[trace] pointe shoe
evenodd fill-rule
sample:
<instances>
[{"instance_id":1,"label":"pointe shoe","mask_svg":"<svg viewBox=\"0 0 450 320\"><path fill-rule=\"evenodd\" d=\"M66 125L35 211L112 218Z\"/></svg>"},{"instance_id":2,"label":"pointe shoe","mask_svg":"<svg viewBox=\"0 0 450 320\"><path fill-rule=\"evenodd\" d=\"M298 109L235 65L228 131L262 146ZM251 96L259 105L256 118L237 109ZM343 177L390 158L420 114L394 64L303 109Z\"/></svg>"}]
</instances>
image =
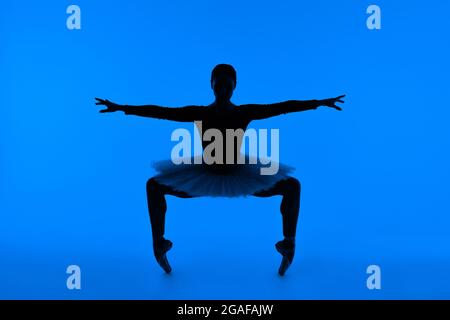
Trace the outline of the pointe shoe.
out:
<instances>
[{"instance_id":1,"label":"pointe shoe","mask_svg":"<svg viewBox=\"0 0 450 320\"><path fill-rule=\"evenodd\" d=\"M173 244L171 241L163 238L163 239L157 241L153 243L154 254L157 262L160 266L166 273L170 273L172 270L167 258L166 253L172 248Z\"/></svg>"},{"instance_id":2,"label":"pointe shoe","mask_svg":"<svg viewBox=\"0 0 450 320\"><path fill-rule=\"evenodd\" d=\"M295 243L291 241L286 240L282 240L282 241L277 242L275 246L277 251L283 256L278 272L281 276L283 276L292 263L295 251Z\"/></svg>"}]
</instances>

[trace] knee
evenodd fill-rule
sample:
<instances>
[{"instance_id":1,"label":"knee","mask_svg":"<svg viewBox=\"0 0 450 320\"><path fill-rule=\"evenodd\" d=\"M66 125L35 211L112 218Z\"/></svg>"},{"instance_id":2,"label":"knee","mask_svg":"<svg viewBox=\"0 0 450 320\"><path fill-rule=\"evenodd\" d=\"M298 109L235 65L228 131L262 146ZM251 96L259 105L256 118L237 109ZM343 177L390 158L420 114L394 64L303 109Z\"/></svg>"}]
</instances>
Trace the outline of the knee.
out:
<instances>
[{"instance_id":1,"label":"knee","mask_svg":"<svg viewBox=\"0 0 450 320\"><path fill-rule=\"evenodd\" d=\"M290 193L295 194L299 194L301 190L301 184L299 180L295 178L291 177L287 179L285 183L285 190Z\"/></svg>"},{"instance_id":2,"label":"knee","mask_svg":"<svg viewBox=\"0 0 450 320\"><path fill-rule=\"evenodd\" d=\"M149 194L153 194L158 192L160 188L159 189L159 184L156 180L155 178L150 178L149 180L148 178L146 185L146 189Z\"/></svg>"}]
</instances>

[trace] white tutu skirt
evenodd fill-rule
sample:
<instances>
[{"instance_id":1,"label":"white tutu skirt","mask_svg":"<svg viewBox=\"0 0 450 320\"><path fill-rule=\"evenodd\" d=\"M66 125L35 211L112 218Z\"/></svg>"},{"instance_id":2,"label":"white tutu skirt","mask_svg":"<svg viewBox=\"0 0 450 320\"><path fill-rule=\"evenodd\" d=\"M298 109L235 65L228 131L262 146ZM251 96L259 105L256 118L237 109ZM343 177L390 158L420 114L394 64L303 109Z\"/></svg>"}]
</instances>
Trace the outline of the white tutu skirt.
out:
<instances>
[{"instance_id":1,"label":"white tutu skirt","mask_svg":"<svg viewBox=\"0 0 450 320\"><path fill-rule=\"evenodd\" d=\"M190 158L190 163L175 164L170 160L157 161L153 163L153 168L157 171L157 175L153 178L160 183L169 186L174 190L184 192L192 196L233 197L246 196L269 189L275 185L278 181L283 180L289 177L289 173L295 170L291 167L278 162L278 171L272 175L261 175L261 168L266 168L270 165L264 165L259 162L255 164L249 163L249 156L245 156L245 164L209 165L205 163L196 164L195 159L201 158L201 156Z\"/></svg>"}]
</instances>

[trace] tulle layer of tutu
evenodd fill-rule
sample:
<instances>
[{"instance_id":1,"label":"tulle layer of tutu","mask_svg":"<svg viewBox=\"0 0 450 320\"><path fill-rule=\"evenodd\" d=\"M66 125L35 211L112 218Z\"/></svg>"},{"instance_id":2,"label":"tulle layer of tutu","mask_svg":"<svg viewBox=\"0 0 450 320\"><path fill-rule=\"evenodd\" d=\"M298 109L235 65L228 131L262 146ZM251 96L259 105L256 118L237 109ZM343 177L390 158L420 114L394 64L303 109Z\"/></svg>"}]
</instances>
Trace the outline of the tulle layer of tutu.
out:
<instances>
[{"instance_id":1,"label":"tulle layer of tutu","mask_svg":"<svg viewBox=\"0 0 450 320\"><path fill-rule=\"evenodd\" d=\"M267 175L261 175L261 169L269 166L264 165L259 161L253 165L250 159L256 162L254 158L245 155L245 164L221 165L209 165L202 162L201 164L195 164L201 156L190 158L190 164L187 163L175 164L170 160L165 160L154 162L152 167L157 171L157 175L153 178L158 182L171 187L175 190L184 192L192 196L231 197L235 197L251 195L255 193L270 189L279 181L288 178L290 173L295 169L291 167L277 162L278 170L275 174Z\"/></svg>"}]
</instances>

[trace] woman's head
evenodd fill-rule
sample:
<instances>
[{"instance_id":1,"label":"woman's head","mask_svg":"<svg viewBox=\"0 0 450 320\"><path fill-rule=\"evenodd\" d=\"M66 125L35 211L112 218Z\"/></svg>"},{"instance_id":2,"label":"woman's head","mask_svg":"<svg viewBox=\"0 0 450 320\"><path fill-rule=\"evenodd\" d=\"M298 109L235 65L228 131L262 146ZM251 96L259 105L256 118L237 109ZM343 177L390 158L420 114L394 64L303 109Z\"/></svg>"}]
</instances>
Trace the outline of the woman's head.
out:
<instances>
[{"instance_id":1,"label":"woman's head","mask_svg":"<svg viewBox=\"0 0 450 320\"><path fill-rule=\"evenodd\" d=\"M236 86L237 81L236 72L232 66L228 64L217 64L213 69L211 75L211 85L217 100L229 100L231 97Z\"/></svg>"}]
</instances>

